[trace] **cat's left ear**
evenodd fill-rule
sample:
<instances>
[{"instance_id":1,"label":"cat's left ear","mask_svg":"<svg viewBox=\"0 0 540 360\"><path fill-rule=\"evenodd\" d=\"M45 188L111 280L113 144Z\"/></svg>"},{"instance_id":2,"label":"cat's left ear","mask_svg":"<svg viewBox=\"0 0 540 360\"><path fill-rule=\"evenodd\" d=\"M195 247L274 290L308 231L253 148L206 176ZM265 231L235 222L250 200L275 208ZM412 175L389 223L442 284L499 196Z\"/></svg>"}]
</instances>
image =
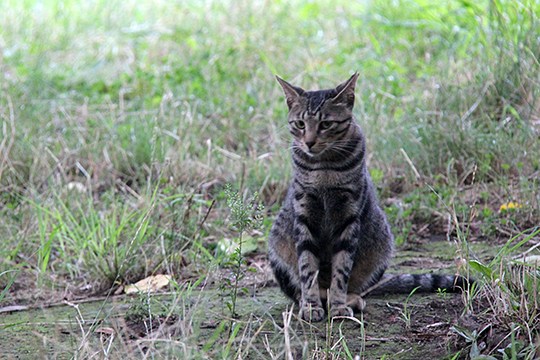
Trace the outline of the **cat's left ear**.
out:
<instances>
[{"instance_id":1,"label":"cat's left ear","mask_svg":"<svg viewBox=\"0 0 540 360\"><path fill-rule=\"evenodd\" d=\"M354 104L355 93L355 86L359 75L356 71L349 79L335 88L337 95L332 98L332 102L335 104L343 104L351 108L352 108Z\"/></svg>"}]
</instances>

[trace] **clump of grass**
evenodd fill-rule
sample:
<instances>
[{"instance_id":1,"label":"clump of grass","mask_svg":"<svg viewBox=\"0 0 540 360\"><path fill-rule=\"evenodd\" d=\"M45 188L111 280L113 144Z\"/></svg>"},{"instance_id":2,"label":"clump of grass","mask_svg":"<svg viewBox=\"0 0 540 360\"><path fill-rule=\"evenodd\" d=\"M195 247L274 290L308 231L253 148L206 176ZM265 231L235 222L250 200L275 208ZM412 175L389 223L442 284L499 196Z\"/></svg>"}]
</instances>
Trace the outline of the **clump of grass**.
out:
<instances>
[{"instance_id":1,"label":"clump of grass","mask_svg":"<svg viewBox=\"0 0 540 360\"><path fill-rule=\"evenodd\" d=\"M32 202L38 221L40 245L37 252L38 268L41 273L52 271L66 272L72 278L77 278L89 276L93 281L104 282L107 287L116 282L132 279L140 276L144 264L136 260L142 256L150 256L140 250L150 247L147 238L150 234L152 225L150 221L153 208L154 199L150 198L148 206L141 209L133 208L132 204L126 203L120 203L110 204L110 208L104 209L94 203L93 199L83 196L81 201L66 201L58 197L52 205L42 203Z\"/></svg>"},{"instance_id":2,"label":"clump of grass","mask_svg":"<svg viewBox=\"0 0 540 360\"><path fill-rule=\"evenodd\" d=\"M485 309L478 314L488 322L490 328L495 328L507 335L497 344L493 344L482 353L487 354L504 353L512 358L534 358L538 353L537 343L540 326L540 275L538 271L540 253L531 241L540 234L540 228L533 228L509 239L490 262L484 263L477 260L470 260L469 265L473 272L484 281L484 285L477 293L472 303L478 302Z\"/></svg>"}]
</instances>

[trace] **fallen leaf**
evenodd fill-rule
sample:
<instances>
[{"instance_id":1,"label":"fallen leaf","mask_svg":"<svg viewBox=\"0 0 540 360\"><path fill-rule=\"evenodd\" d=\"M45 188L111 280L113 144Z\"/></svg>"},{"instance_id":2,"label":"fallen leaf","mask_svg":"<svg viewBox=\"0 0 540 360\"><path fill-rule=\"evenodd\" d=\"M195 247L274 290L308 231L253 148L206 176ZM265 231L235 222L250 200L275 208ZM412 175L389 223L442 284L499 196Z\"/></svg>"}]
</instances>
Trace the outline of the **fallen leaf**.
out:
<instances>
[{"instance_id":1,"label":"fallen leaf","mask_svg":"<svg viewBox=\"0 0 540 360\"><path fill-rule=\"evenodd\" d=\"M162 274L158 275L150 276L133 284L124 286L124 293L129 294L140 292L155 292L160 289L166 286L170 283L171 279L171 275L165 275Z\"/></svg>"}]
</instances>

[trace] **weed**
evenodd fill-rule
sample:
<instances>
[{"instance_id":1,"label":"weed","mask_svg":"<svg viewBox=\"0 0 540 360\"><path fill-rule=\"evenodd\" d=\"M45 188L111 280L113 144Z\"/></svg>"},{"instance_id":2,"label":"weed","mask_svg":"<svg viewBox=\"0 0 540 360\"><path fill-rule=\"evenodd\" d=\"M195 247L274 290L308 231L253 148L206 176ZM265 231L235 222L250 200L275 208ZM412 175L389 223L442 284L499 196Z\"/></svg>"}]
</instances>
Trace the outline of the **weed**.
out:
<instances>
[{"instance_id":1,"label":"weed","mask_svg":"<svg viewBox=\"0 0 540 360\"><path fill-rule=\"evenodd\" d=\"M132 300L130 304L129 308L126 314L126 320L133 321L142 321L149 318L151 322L152 314L153 314L151 309L150 302L150 297L148 293L144 292L138 292Z\"/></svg>"},{"instance_id":2,"label":"weed","mask_svg":"<svg viewBox=\"0 0 540 360\"><path fill-rule=\"evenodd\" d=\"M244 276L243 266L245 262L243 255L242 249L244 242L245 231L258 228L262 223L262 208L257 199L257 195L253 195L248 201L243 201L238 192L233 190L231 185L227 185L225 189L225 194L228 206L231 212L231 226L233 230L237 232L238 236L235 240L236 245L234 251L230 257L229 262L233 267L233 278L232 282L227 281L226 286L231 288L226 290L229 294L230 301L227 304L232 318L236 318L236 304L238 295L238 291L247 291L247 289L239 289L239 284Z\"/></svg>"},{"instance_id":3,"label":"weed","mask_svg":"<svg viewBox=\"0 0 540 360\"><path fill-rule=\"evenodd\" d=\"M540 302L540 277L538 273L536 256L531 255L537 246L533 246L528 249L524 249L531 240L540 233L540 229L535 228L509 239L490 262L485 264L477 260L468 261L471 269L483 279L487 284L476 294L488 304L488 311L485 316L492 325L496 325L509 329L506 338L512 338L507 348L500 348L504 340L494 346L489 352L499 351L507 354L511 350L513 354L511 358L515 358L516 347L527 358L533 358L537 350L534 344L535 337L540 326L540 317L538 317L538 306ZM526 339L528 345L518 344L515 338L517 334ZM516 255L516 251L522 253Z\"/></svg>"},{"instance_id":4,"label":"weed","mask_svg":"<svg viewBox=\"0 0 540 360\"><path fill-rule=\"evenodd\" d=\"M447 289L444 289L438 288L436 292L438 296L442 298L442 299L446 299L448 298L448 294L446 290Z\"/></svg>"},{"instance_id":5,"label":"weed","mask_svg":"<svg viewBox=\"0 0 540 360\"><path fill-rule=\"evenodd\" d=\"M486 334L486 332L492 327L489 325L480 330L481 331L473 330L472 332L467 329L456 326L451 327L451 330L460 336L464 338L467 343L470 344L469 355L471 359L475 359L480 357L481 351L485 349L486 346L485 343L480 342L479 339ZM487 357L487 359L496 359L491 357Z\"/></svg>"}]
</instances>

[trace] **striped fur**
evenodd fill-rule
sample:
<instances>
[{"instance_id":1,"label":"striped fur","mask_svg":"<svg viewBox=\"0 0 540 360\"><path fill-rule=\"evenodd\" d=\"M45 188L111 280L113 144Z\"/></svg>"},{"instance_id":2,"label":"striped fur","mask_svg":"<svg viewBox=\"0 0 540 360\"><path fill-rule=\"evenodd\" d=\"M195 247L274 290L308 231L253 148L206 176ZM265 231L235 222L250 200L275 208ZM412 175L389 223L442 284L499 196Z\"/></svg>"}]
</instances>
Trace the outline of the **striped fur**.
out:
<instances>
[{"instance_id":1,"label":"striped fur","mask_svg":"<svg viewBox=\"0 0 540 360\"><path fill-rule=\"evenodd\" d=\"M365 291L364 294L376 295L396 293L409 293L414 290L417 293L432 293L443 289L447 292L461 292L469 287L471 281L461 276L441 274L422 273L424 274L386 274L374 285Z\"/></svg>"},{"instance_id":2,"label":"striped fur","mask_svg":"<svg viewBox=\"0 0 540 360\"><path fill-rule=\"evenodd\" d=\"M269 258L276 278L284 293L300 305L300 315L304 320L321 321L325 315L323 303L329 302L330 316L351 316L354 310L362 310L364 303L360 296L365 290L388 292L388 290L410 291L418 285L423 286L420 290L431 291L436 284L446 288L453 288L454 277L438 277L428 274L421 276L415 275L383 276L393 252L393 237L384 213L379 206L371 179L366 167L365 158L366 147L364 135L353 117L354 91L358 74L354 74L349 80L330 90L306 91L277 78L284 91L289 109L288 121L289 130L293 137L292 156L294 175L282 208L271 229L269 240Z\"/></svg>"}]
</instances>

